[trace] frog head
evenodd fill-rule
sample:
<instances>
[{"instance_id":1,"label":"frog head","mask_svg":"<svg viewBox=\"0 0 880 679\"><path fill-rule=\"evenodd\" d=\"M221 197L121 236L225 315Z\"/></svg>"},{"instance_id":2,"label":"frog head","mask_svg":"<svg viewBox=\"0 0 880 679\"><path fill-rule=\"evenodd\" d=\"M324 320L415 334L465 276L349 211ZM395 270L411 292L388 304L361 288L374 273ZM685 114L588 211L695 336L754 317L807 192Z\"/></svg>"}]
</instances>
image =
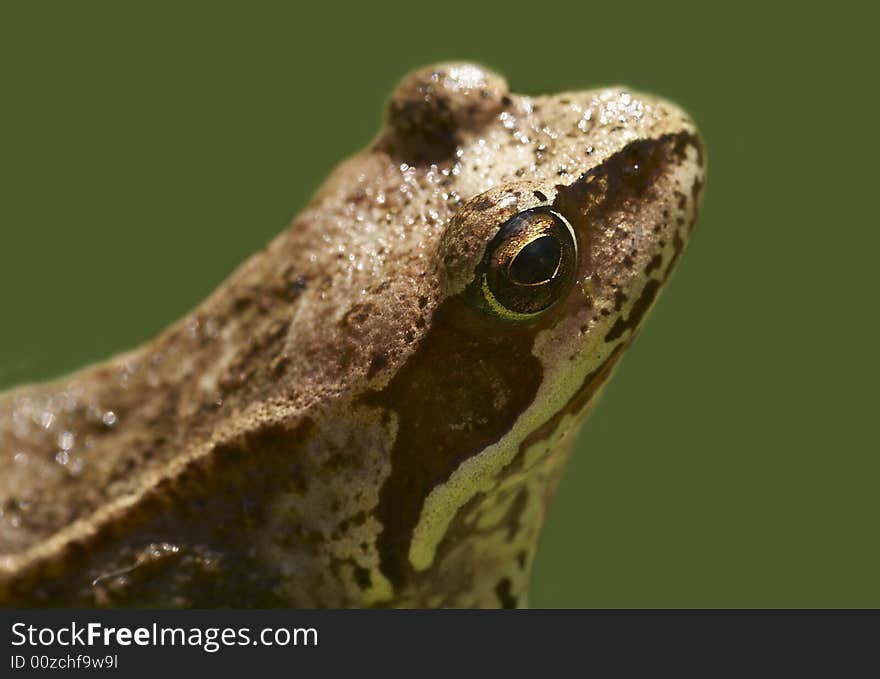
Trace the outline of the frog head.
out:
<instances>
[{"instance_id":1,"label":"frog head","mask_svg":"<svg viewBox=\"0 0 880 679\"><path fill-rule=\"evenodd\" d=\"M398 421L390 474L381 490L377 514L384 528L378 539L382 570L393 582L456 581L505 605L521 604L535 543L572 438L625 349L632 341L682 251L694 226L703 182L703 148L690 118L671 103L619 87L533 98L510 93L502 77L473 65L453 64L428 68L410 75L396 90L389 107L389 126L378 144L406 164L436 167L438 191L449 185L456 203L434 244L421 295L427 308L421 338L387 383L371 392L367 400L394 413Z\"/></svg>"}]
</instances>

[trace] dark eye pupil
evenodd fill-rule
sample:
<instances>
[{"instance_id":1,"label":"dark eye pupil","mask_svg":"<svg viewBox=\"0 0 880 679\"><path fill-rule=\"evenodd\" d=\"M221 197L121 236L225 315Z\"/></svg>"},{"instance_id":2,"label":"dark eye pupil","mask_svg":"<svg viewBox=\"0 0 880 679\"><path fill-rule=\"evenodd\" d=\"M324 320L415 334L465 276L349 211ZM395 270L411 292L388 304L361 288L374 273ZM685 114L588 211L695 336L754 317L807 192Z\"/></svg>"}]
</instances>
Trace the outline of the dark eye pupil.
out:
<instances>
[{"instance_id":1,"label":"dark eye pupil","mask_svg":"<svg viewBox=\"0 0 880 679\"><path fill-rule=\"evenodd\" d=\"M561 247L558 241L552 236L541 236L524 246L517 254L509 266L508 272L512 281L521 285L536 285L546 282L552 278L557 271L562 254Z\"/></svg>"}]
</instances>

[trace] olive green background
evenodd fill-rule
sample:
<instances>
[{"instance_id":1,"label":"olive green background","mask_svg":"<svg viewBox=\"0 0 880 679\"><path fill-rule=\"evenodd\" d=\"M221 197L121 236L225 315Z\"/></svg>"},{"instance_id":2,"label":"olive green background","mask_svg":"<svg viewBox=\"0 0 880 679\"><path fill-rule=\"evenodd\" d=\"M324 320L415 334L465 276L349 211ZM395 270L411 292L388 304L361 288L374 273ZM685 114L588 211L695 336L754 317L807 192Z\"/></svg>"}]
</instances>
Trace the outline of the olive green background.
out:
<instances>
[{"instance_id":1,"label":"olive green background","mask_svg":"<svg viewBox=\"0 0 880 679\"><path fill-rule=\"evenodd\" d=\"M579 439L537 557L531 604L543 607L880 607L878 520L876 256L880 241L876 212L877 105L873 21L845 3L834 3L834 14L766 3L722 9L710 3L558 3L530 3L243 3L233 11L216 3L8 2L0 10L0 330L0 386L51 377L143 342L201 300L242 260L284 227L337 161L369 142L380 123L383 100L410 68L437 60L475 59L504 73L515 91L538 93L619 83L661 94L684 105L695 117L708 145L709 173L701 222L676 274Z\"/></svg>"}]
</instances>

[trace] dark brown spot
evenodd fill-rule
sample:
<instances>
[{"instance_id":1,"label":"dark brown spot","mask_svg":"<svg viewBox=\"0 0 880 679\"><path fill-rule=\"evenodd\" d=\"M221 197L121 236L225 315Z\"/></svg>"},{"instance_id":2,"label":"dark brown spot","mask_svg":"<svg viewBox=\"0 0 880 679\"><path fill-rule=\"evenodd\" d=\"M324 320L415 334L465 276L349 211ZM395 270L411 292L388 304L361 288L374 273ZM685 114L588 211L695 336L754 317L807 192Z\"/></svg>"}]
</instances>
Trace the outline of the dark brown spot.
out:
<instances>
[{"instance_id":1,"label":"dark brown spot","mask_svg":"<svg viewBox=\"0 0 880 679\"><path fill-rule=\"evenodd\" d=\"M241 312L245 310L253 301L252 297L249 293L245 292L235 298L232 304L232 308L233 312Z\"/></svg>"},{"instance_id":2,"label":"dark brown spot","mask_svg":"<svg viewBox=\"0 0 880 679\"><path fill-rule=\"evenodd\" d=\"M679 210L685 210L687 203L687 195L679 191L676 191L675 194L677 201L677 206Z\"/></svg>"},{"instance_id":3,"label":"dark brown spot","mask_svg":"<svg viewBox=\"0 0 880 679\"><path fill-rule=\"evenodd\" d=\"M699 167L703 167L705 162L703 144L698 136L690 134L679 136L675 146L675 152L680 162L683 161L686 155L686 150L689 145L696 150L697 156L697 163Z\"/></svg>"},{"instance_id":4,"label":"dark brown spot","mask_svg":"<svg viewBox=\"0 0 880 679\"><path fill-rule=\"evenodd\" d=\"M511 594L512 586L512 581L508 578L502 578L496 586L495 591L501 605L501 608L508 609L514 609L517 605L517 598Z\"/></svg>"},{"instance_id":5,"label":"dark brown spot","mask_svg":"<svg viewBox=\"0 0 880 679\"><path fill-rule=\"evenodd\" d=\"M387 353L382 352L375 355L372 360L368 369L367 378L370 379L376 375L387 363Z\"/></svg>"},{"instance_id":6,"label":"dark brown spot","mask_svg":"<svg viewBox=\"0 0 880 679\"><path fill-rule=\"evenodd\" d=\"M307 287L307 279L302 276L297 276L292 280L288 279L284 288L284 294L282 295L288 302L293 301L298 298Z\"/></svg>"},{"instance_id":7,"label":"dark brown spot","mask_svg":"<svg viewBox=\"0 0 880 679\"><path fill-rule=\"evenodd\" d=\"M284 372L290 363L290 357L286 355L279 355L273 359L270 365L270 370L273 375L278 376L284 373Z\"/></svg>"},{"instance_id":8,"label":"dark brown spot","mask_svg":"<svg viewBox=\"0 0 880 679\"><path fill-rule=\"evenodd\" d=\"M363 324L375 310L375 304L368 302L354 304L345 314L342 320L342 324L346 326L357 326Z\"/></svg>"},{"instance_id":9,"label":"dark brown spot","mask_svg":"<svg viewBox=\"0 0 880 679\"><path fill-rule=\"evenodd\" d=\"M703 182L700 177L696 177L692 185L691 191L692 199L695 205L698 204L702 192L703 186Z\"/></svg>"},{"instance_id":10,"label":"dark brown spot","mask_svg":"<svg viewBox=\"0 0 880 679\"><path fill-rule=\"evenodd\" d=\"M628 330L635 330L638 326L643 316L647 312L655 298L661 286L661 281L652 278L648 280L638 298L630 310L629 316L625 318L619 317L604 338L605 342L610 342L616 340Z\"/></svg>"},{"instance_id":11,"label":"dark brown spot","mask_svg":"<svg viewBox=\"0 0 880 679\"><path fill-rule=\"evenodd\" d=\"M685 241L676 230L673 237L673 245L674 251L664 274L664 278L668 277L679 258L685 246Z\"/></svg>"},{"instance_id":12,"label":"dark brown spot","mask_svg":"<svg viewBox=\"0 0 880 679\"><path fill-rule=\"evenodd\" d=\"M521 521L522 515L528 504L529 495L527 490L524 486L517 494L506 514L504 520L507 525L507 541L512 542L521 529Z\"/></svg>"},{"instance_id":13,"label":"dark brown spot","mask_svg":"<svg viewBox=\"0 0 880 679\"><path fill-rule=\"evenodd\" d=\"M650 274L661 266L663 259L662 255L658 253L654 255L645 267L644 271L646 276L650 276Z\"/></svg>"},{"instance_id":14,"label":"dark brown spot","mask_svg":"<svg viewBox=\"0 0 880 679\"><path fill-rule=\"evenodd\" d=\"M369 589L372 585L371 577L369 569L360 566L356 564L354 566L354 575L355 581L361 589Z\"/></svg>"}]
</instances>

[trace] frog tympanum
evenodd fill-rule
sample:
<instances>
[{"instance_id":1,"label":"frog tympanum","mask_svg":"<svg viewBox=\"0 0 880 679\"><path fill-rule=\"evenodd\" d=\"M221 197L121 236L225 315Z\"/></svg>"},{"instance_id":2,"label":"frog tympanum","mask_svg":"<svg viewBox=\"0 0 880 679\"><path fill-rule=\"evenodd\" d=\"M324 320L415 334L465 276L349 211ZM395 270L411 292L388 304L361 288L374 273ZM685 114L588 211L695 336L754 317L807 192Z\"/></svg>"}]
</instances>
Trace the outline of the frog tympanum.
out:
<instances>
[{"instance_id":1,"label":"frog tympanum","mask_svg":"<svg viewBox=\"0 0 880 679\"><path fill-rule=\"evenodd\" d=\"M473 64L444 64L410 73L389 98L385 127L365 150L338 165L290 227L244 263L200 306L140 348L50 383L19 387L0 395L0 599L4 606L83 606L524 607L537 540L575 433L670 275L694 225L703 182L703 150L689 116L668 102L619 88L530 97L513 94L499 75Z\"/></svg>"}]
</instances>

